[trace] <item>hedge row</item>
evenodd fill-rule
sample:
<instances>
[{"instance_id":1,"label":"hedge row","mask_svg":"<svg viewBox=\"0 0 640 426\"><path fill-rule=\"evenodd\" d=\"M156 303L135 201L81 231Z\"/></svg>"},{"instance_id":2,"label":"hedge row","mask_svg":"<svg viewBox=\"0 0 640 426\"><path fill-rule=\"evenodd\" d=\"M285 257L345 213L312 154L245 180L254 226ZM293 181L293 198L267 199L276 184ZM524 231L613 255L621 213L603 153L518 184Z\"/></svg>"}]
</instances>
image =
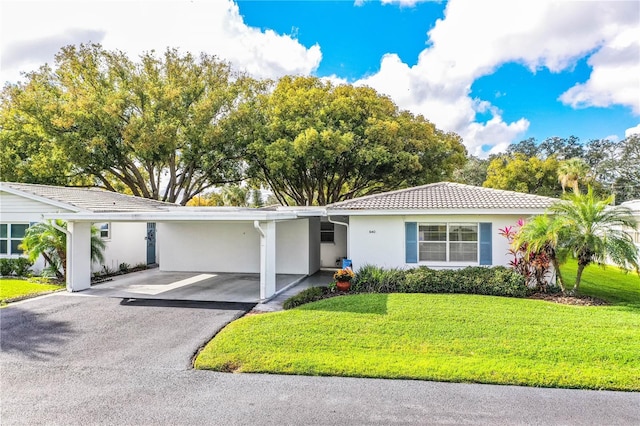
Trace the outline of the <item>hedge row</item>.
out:
<instances>
[{"instance_id":1,"label":"hedge row","mask_svg":"<svg viewBox=\"0 0 640 426\"><path fill-rule=\"evenodd\" d=\"M304 304L320 300L326 297L325 295L329 294L329 288L325 286L326 287L311 287L302 291L298 294L287 299L283 304L283 308L286 310L291 309Z\"/></svg>"},{"instance_id":2,"label":"hedge row","mask_svg":"<svg viewBox=\"0 0 640 426\"><path fill-rule=\"evenodd\" d=\"M454 270L436 270L423 267L405 270L401 269L384 269L376 266L366 265L359 269L352 283L352 292L393 293L459 293L515 297L526 297L530 292L526 285L524 277L511 269L504 267L470 267Z\"/></svg>"}]
</instances>

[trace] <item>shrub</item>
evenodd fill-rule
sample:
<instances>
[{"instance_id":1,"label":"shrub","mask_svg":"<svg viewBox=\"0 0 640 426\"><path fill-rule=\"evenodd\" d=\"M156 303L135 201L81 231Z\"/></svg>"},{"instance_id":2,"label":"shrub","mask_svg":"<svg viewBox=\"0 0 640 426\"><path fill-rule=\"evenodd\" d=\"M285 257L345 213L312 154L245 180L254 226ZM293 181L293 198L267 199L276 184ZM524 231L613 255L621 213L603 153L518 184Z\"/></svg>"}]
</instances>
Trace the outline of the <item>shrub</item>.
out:
<instances>
[{"instance_id":1,"label":"shrub","mask_svg":"<svg viewBox=\"0 0 640 426\"><path fill-rule=\"evenodd\" d=\"M131 267L129 263L124 262L119 265L119 271L123 273L127 273Z\"/></svg>"},{"instance_id":2,"label":"shrub","mask_svg":"<svg viewBox=\"0 0 640 426\"><path fill-rule=\"evenodd\" d=\"M11 276L14 270L14 261L13 259L3 258L4 259L0 259L0 276Z\"/></svg>"},{"instance_id":3,"label":"shrub","mask_svg":"<svg viewBox=\"0 0 640 426\"><path fill-rule=\"evenodd\" d=\"M381 268L368 265L359 270L352 286L353 292L363 292L386 293L392 292L411 293L460 293L517 297L523 297L528 295L529 291L525 284L525 279L515 271L502 267L469 267L458 270L435 270L423 267L408 270L394 269L385 270Z\"/></svg>"},{"instance_id":4,"label":"shrub","mask_svg":"<svg viewBox=\"0 0 640 426\"><path fill-rule=\"evenodd\" d=\"M301 305L322 299L329 292L327 287L311 287L298 294L287 299L283 304L283 308L286 310L294 308Z\"/></svg>"},{"instance_id":5,"label":"shrub","mask_svg":"<svg viewBox=\"0 0 640 426\"><path fill-rule=\"evenodd\" d=\"M370 265L365 265L360 268L352 281L351 289L355 292L378 292L384 271L381 267Z\"/></svg>"},{"instance_id":6,"label":"shrub","mask_svg":"<svg viewBox=\"0 0 640 426\"><path fill-rule=\"evenodd\" d=\"M31 266L34 264L27 258L20 257L20 258L13 259L13 269L16 275L20 277L26 277L29 273Z\"/></svg>"}]
</instances>

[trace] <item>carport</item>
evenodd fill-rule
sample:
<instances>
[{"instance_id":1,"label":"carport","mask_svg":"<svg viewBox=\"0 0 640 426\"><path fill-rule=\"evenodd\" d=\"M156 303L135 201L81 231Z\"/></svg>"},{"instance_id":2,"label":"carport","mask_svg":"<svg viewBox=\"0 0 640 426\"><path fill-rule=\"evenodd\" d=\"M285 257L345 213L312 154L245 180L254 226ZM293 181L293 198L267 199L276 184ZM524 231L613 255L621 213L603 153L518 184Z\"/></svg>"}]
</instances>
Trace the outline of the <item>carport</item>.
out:
<instances>
[{"instance_id":1,"label":"carport","mask_svg":"<svg viewBox=\"0 0 640 426\"><path fill-rule=\"evenodd\" d=\"M201 207L190 208L186 207L157 212L105 212L48 214L46 218L67 220L67 290L73 292L88 290L91 286L90 236L91 223L108 222L144 222L157 224L157 233L159 273L179 272L203 275L243 274L256 277L259 281L259 300L267 300L285 288L278 285L278 276L306 276L315 273L320 267L320 245L319 218L325 212L321 209L306 208L279 210Z\"/></svg>"}]
</instances>

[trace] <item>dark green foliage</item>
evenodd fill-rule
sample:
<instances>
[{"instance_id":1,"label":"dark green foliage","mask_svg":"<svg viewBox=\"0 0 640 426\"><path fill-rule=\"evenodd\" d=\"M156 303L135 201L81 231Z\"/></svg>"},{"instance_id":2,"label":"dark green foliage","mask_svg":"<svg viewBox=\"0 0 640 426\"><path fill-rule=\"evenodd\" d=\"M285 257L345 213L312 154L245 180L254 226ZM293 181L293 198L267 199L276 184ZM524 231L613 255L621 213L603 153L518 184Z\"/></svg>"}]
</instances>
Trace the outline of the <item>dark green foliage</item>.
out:
<instances>
[{"instance_id":1,"label":"dark green foliage","mask_svg":"<svg viewBox=\"0 0 640 426\"><path fill-rule=\"evenodd\" d=\"M13 259L13 271L16 275L20 277L24 277L28 275L31 267L34 264L27 258L20 257L20 258Z\"/></svg>"},{"instance_id":2,"label":"dark green foliage","mask_svg":"<svg viewBox=\"0 0 640 426\"><path fill-rule=\"evenodd\" d=\"M526 297L529 293L524 278L516 272L501 266L492 268L480 267L469 267L457 270L435 270L424 267L406 270L396 269L384 269L376 266L366 265L358 271L355 278L352 282L352 291L357 292L388 293L394 292L403 293L459 293L516 297Z\"/></svg>"},{"instance_id":3,"label":"dark green foliage","mask_svg":"<svg viewBox=\"0 0 640 426\"><path fill-rule=\"evenodd\" d=\"M14 269L14 264L13 259L2 258L4 259L0 259L0 276L9 276L13 273Z\"/></svg>"},{"instance_id":4,"label":"dark green foliage","mask_svg":"<svg viewBox=\"0 0 640 426\"><path fill-rule=\"evenodd\" d=\"M328 287L311 287L298 294L286 300L283 304L283 308L286 310L294 308L301 305L319 300L325 297L325 295L329 293Z\"/></svg>"},{"instance_id":5,"label":"dark green foliage","mask_svg":"<svg viewBox=\"0 0 640 426\"><path fill-rule=\"evenodd\" d=\"M20 257L22 258L6 258L0 259L0 276L9 277L7 276L15 275L19 277L24 277L28 275L30 269L33 264L29 259Z\"/></svg>"}]
</instances>

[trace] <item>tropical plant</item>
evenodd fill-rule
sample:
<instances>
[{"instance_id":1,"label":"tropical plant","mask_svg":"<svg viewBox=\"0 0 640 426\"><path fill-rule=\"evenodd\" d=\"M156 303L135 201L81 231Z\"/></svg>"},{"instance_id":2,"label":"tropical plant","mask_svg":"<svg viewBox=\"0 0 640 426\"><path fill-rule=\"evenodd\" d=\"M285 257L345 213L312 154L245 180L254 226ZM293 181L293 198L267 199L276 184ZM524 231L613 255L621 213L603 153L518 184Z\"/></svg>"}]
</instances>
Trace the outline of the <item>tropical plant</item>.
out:
<instances>
[{"instance_id":1,"label":"tropical plant","mask_svg":"<svg viewBox=\"0 0 640 426\"><path fill-rule=\"evenodd\" d=\"M29 260L33 262L42 256L48 265L53 266L52 270L58 280L65 280L66 276L66 260L67 256L66 239L66 234L61 229L66 228L66 222L60 220L48 221L38 223L28 228L24 238L20 247L27 255ZM100 232L97 227L91 226L91 260L94 262L104 262L104 257L103 252L106 246L104 241L100 237Z\"/></svg>"},{"instance_id":2,"label":"tropical plant","mask_svg":"<svg viewBox=\"0 0 640 426\"><path fill-rule=\"evenodd\" d=\"M609 260L626 270L633 269L640 274L638 260L638 250L627 230L635 228L637 224L629 209L621 206L612 206L613 196L601 199L594 195L593 190L590 186L586 194L576 193L570 195L550 207L549 212L555 214L556 218L549 221L548 239L555 238L559 245L569 250L577 260L578 266L575 285L572 292L578 293L582 273L585 267L594 262L602 264Z\"/></svg>"},{"instance_id":3,"label":"tropical plant","mask_svg":"<svg viewBox=\"0 0 640 426\"><path fill-rule=\"evenodd\" d=\"M533 218L527 222L522 224L518 231L509 235L511 246L511 251L514 255L514 263L511 265L528 279L531 273L529 268L533 268L536 274L536 281L545 279L546 271L543 273L539 270L544 262L550 262L556 275L556 281L562 292L566 292L560 269L560 265L566 257L566 253L559 246L561 224L558 218L544 214Z\"/></svg>"},{"instance_id":4,"label":"tropical plant","mask_svg":"<svg viewBox=\"0 0 640 426\"><path fill-rule=\"evenodd\" d=\"M560 162L558 166L558 180L562 187L563 193L565 193L567 187L571 187L575 193L579 193L579 183L588 179L590 171L588 164L582 158L572 158Z\"/></svg>"}]
</instances>

